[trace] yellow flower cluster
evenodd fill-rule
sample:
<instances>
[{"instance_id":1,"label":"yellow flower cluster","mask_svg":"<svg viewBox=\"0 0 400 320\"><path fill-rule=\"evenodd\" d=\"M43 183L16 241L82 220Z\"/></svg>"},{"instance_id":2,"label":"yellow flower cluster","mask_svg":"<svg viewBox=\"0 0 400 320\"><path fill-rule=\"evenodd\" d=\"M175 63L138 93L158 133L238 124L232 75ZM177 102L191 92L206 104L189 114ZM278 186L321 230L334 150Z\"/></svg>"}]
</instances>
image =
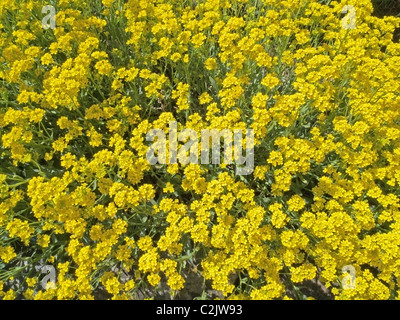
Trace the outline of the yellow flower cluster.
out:
<instances>
[{"instance_id":1,"label":"yellow flower cluster","mask_svg":"<svg viewBox=\"0 0 400 320\"><path fill-rule=\"evenodd\" d=\"M337 299L398 299L400 272L400 101L399 93L400 43L392 41L394 30L400 26L400 17L373 17L371 0L345 1L207 0L190 2L178 0L148 0L58 1L55 29L44 30L37 17L45 1L16 1L0 0L0 264L0 298L5 299L94 299L102 288L110 299L134 299L139 289L156 287L164 280L174 295L185 288L185 273L189 265L196 265L202 277L229 299L311 299L300 291L307 280L317 280ZM169 146L173 139L168 125L176 120L179 130L192 129L200 136L202 129L255 130L255 167L252 175L235 176L236 159L230 164L150 164L146 157L150 144L145 136L152 129L163 129ZM57 277L54 285L42 289L36 264L40 262L55 267ZM356 8L356 29L343 29L341 11L345 4ZM353 266L356 274L355 288L350 289L342 285L343 266ZM22 279L19 289L12 285L12 279ZM21 260L29 263L21 268Z\"/></svg>"}]
</instances>

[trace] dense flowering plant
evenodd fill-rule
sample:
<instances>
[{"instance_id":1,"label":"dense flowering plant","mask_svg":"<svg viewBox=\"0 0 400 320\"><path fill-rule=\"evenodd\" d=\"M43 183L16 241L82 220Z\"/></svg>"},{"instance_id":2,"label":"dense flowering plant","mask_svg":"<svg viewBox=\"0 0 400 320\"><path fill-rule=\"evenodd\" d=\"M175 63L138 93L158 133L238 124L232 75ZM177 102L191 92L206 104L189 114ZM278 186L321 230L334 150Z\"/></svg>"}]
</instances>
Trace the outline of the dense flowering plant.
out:
<instances>
[{"instance_id":1,"label":"dense flowering plant","mask_svg":"<svg viewBox=\"0 0 400 320\"><path fill-rule=\"evenodd\" d=\"M373 17L371 0L332 1L328 0L71 0L0 0L0 298L5 299L93 299L101 288L112 299L137 299L137 292L167 284L173 299L184 289L187 270L196 270L202 280L227 299L305 299L314 297L303 290L307 282L313 280L335 299L399 299L400 255L400 43L393 43L393 31L400 26L400 17ZM145 135L152 129L164 130L168 139L168 124L175 120L180 128L194 129L200 136L201 129L254 129L254 171L249 175L235 175L235 164L150 164L146 157L149 144ZM42 28L43 8L46 4L56 7L56 28ZM344 28L342 9L346 4L355 8L355 28ZM52 266L57 276L51 285L43 286L43 266ZM355 275L354 285L348 287L341 269L350 265Z\"/></svg>"}]
</instances>

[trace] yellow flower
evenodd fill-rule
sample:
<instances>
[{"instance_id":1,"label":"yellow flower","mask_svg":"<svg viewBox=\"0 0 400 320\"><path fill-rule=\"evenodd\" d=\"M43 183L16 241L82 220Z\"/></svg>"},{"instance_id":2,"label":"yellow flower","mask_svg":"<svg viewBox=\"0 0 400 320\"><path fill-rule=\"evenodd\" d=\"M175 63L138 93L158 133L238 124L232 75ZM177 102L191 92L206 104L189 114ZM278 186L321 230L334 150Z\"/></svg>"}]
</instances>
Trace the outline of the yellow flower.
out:
<instances>
[{"instance_id":1,"label":"yellow flower","mask_svg":"<svg viewBox=\"0 0 400 320\"><path fill-rule=\"evenodd\" d=\"M128 281L124 284L124 290L127 291L131 291L135 286L135 281L132 279Z\"/></svg>"},{"instance_id":2,"label":"yellow flower","mask_svg":"<svg viewBox=\"0 0 400 320\"><path fill-rule=\"evenodd\" d=\"M281 228L285 226L289 220L289 217L282 211L283 205L279 203L275 203L269 206L269 211L273 212L272 213L271 222L273 226L277 228Z\"/></svg>"},{"instance_id":3,"label":"yellow flower","mask_svg":"<svg viewBox=\"0 0 400 320\"><path fill-rule=\"evenodd\" d=\"M175 61L175 63L179 61L180 58L181 60L181 54L176 52L177 53L172 54L170 58L174 63Z\"/></svg>"},{"instance_id":4,"label":"yellow flower","mask_svg":"<svg viewBox=\"0 0 400 320\"><path fill-rule=\"evenodd\" d=\"M208 58L205 62L205 68L208 70L213 70L217 68L217 62L215 58Z\"/></svg>"},{"instance_id":5,"label":"yellow flower","mask_svg":"<svg viewBox=\"0 0 400 320\"><path fill-rule=\"evenodd\" d=\"M34 231L32 227L30 227L27 221L23 221L17 218L8 223L6 229L9 233L10 237L18 236L24 243L26 245L28 245L30 239L32 234Z\"/></svg>"},{"instance_id":6,"label":"yellow flower","mask_svg":"<svg viewBox=\"0 0 400 320\"><path fill-rule=\"evenodd\" d=\"M37 282L38 281L34 278L28 278L27 277L26 282L29 288L30 286L30 288L34 287Z\"/></svg>"},{"instance_id":7,"label":"yellow flower","mask_svg":"<svg viewBox=\"0 0 400 320\"><path fill-rule=\"evenodd\" d=\"M154 273L147 275L147 279L150 285L152 286L156 286L160 283L161 279L161 278L158 274Z\"/></svg>"},{"instance_id":8,"label":"yellow flower","mask_svg":"<svg viewBox=\"0 0 400 320\"><path fill-rule=\"evenodd\" d=\"M204 34L200 33L199 33L192 37L192 40L191 40L195 48L197 48L201 46L206 38L207 38Z\"/></svg>"},{"instance_id":9,"label":"yellow flower","mask_svg":"<svg viewBox=\"0 0 400 320\"><path fill-rule=\"evenodd\" d=\"M168 181L165 188L163 188L163 192L166 193L174 193L174 189L173 185L169 182Z\"/></svg>"},{"instance_id":10,"label":"yellow flower","mask_svg":"<svg viewBox=\"0 0 400 320\"><path fill-rule=\"evenodd\" d=\"M1 260L2 260L7 263L9 262L17 256L13 247L9 246L5 247L0 247L0 256Z\"/></svg>"},{"instance_id":11,"label":"yellow flower","mask_svg":"<svg viewBox=\"0 0 400 320\"><path fill-rule=\"evenodd\" d=\"M304 208L305 204L306 204L302 197L299 196L299 195L295 195L291 197L287 202L289 210L294 211L299 211Z\"/></svg>"},{"instance_id":12,"label":"yellow flower","mask_svg":"<svg viewBox=\"0 0 400 320\"><path fill-rule=\"evenodd\" d=\"M199 100L200 104L204 104L208 103L212 101L212 97L206 92L205 92L200 95Z\"/></svg>"},{"instance_id":13,"label":"yellow flower","mask_svg":"<svg viewBox=\"0 0 400 320\"><path fill-rule=\"evenodd\" d=\"M265 175L268 170L268 166L257 166L254 171L254 177L260 180L265 180Z\"/></svg>"},{"instance_id":14,"label":"yellow flower","mask_svg":"<svg viewBox=\"0 0 400 320\"><path fill-rule=\"evenodd\" d=\"M184 286L185 281L183 277L179 274L178 273L174 273L168 277L167 283L172 290L181 290Z\"/></svg>"},{"instance_id":15,"label":"yellow flower","mask_svg":"<svg viewBox=\"0 0 400 320\"><path fill-rule=\"evenodd\" d=\"M139 270L145 272L156 272L159 265L159 255L157 252L157 248L153 248L148 251L142 255L139 259Z\"/></svg>"},{"instance_id":16,"label":"yellow flower","mask_svg":"<svg viewBox=\"0 0 400 320\"><path fill-rule=\"evenodd\" d=\"M3 300L15 300L16 296L16 292L14 290L10 289L9 289L3 297Z\"/></svg>"},{"instance_id":17,"label":"yellow flower","mask_svg":"<svg viewBox=\"0 0 400 320\"><path fill-rule=\"evenodd\" d=\"M37 243L42 247L44 248L48 247L50 241L50 237L49 235L41 234L43 235L38 235Z\"/></svg>"},{"instance_id":18,"label":"yellow flower","mask_svg":"<svg viewBox=\"0 0 400 320\"><path fill-rule=\"evenodd\" d=\"M148 236L143 236L145 237L141 237L137 242L138 248L144 251L148 251L153 248L152 238Z\"/></svg>"},{"instance_id":19,"label":"yellow flower","mask_svg":"<svg viewBox=\"0 0 400 320\"><path fill-rule=\"evenodd\" d=\"M119 280L115 276L113 272L107 272L102 276L101 281L102 283L108 292L113 295L117 295L120 291L121 284L120 284Z\"/></svg>"},{"instance_id":20,"label":"yellow flower","mask_svg":"<svg viewBox=\"0 0 400 320\"><path fill-rule=\"evenodd\" d=\"M113 66L110 64L108 60L100 60L102 61L98 61L95 65L96 70L97 69L99 74L101 75L105 75L109 76L112 70L113 70Z\"/></svg>"},{"instance_id":21,"label":"yellow flower","mask_svg":"<svg viewBox=\"0 0 400 320\"><path fill-rule=\"evenodd\" d=\"M277 86L280 82L280 81L277 77L272 74L268 74L262 79L261 84L267 87L268 89L272 89Z\"/></svg>"},{"instance_id":22,"label":"yellow flower","mask_svg":"<svg viewBox=\"0 0 400 320\"><path fill-rule=\"evenodd\" d=\"M290 272L291 270L291 280L296 283L300 283L304 280L312 280L316 275L317 270L315 266L308 264L306 265L304 264L298 267L291 267Z\"/></svg>"},{"instance_id":23,"label":"yellow flower","mask_svg":"<svg viewBox=\"0 0 400 320\"><path fill-rule=\"evenodd\" d=\"M185 110L189 108L189 98L188 100L189 94L189 85L184 83L180 82L175 90L172 91L172 97L173 99L177 99L177 106L180 111Z\"/></svg>"},{"instance_id":24,"label":"yellow flower","mask_svg":"<svg viewBox=\"0 0 400 320\"><path fill-rule=\"evenodd\" d=\"M43 65L48 65L54 63L54 61L52 55L49 53L47 53L42 56L41 61Z\"/></svg>"}]
</instances>

